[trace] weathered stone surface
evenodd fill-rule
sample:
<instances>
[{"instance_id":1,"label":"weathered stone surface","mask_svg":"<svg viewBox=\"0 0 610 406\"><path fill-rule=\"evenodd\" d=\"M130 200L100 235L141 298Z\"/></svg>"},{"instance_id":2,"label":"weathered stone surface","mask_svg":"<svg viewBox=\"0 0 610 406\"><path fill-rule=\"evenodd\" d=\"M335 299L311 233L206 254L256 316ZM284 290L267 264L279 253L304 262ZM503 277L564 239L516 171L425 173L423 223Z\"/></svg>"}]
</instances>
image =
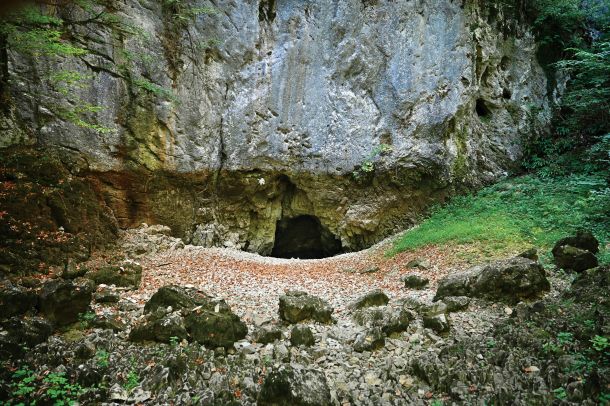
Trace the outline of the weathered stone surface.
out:
<instances>
[{"instance_id":1,"label":"weathered stone surface","mask_svg":"<svg viewBox=\"0 0 610 406\"><path fill-rule=\"evenodd\" d=\"M434 300L438 300L448 296L462 296L486 298L486 299L513 302L517 302L522 299L533 298L539 296L550 289L550 284L545 275L545 271L539 263L523 257L515 257L507 260L497 261L484 265L474 267L463 273L448 276L440 281Z\"/></svg>"},{"instance_id":2,"label":"weathered stone surface","mask_svg":"<svg viewBox=\"0 0 610 406\"><path fill-rule=\"evenodd\" d=\"M185 326L185 322L182 316L179 312L166 313L161 311L148 316L146 320L133 328L128 338L133 341L154 341L168 343L172 337L176 337L181 340L187 338L188 334Z\"/></svg>"},{"instance_id":3,"label":"weathered stone surface","mask_svg":"<svg viewBox=\"0 0 610 406\"><path fill-rule=\"evenodd\" d=\"M575 235L566 237L559 240L554 246L552 252L555 257L557 251L563 246L567 245L584 250L590 251L591 253L596 254L599 250L599 242L591 232L582 230L579 230Z\"/></svg>"},{"instance_id":4,"label":"weathered stone surface","mask_svg":"<svg viewBox=\"0 0 610 406\"><path fill-rule=\"evenodd\" d=\"M376 289L369 292L360 297L353 302L350 307L354 309L359 309L367 307L377 306L381 306L386 305L389 301L389 297L380 289Z\"/></svg>"},{"instance_id":5,"label":"weathered stone surface","mask_svg":"<svg viewBox=\"0 0 610 406\"><path fill-rule=\"evenodd\" d=\"M428 285L429 283L429 279L416 274L408 274L410 275L405 275L402 279L406 288L417 289L422 289Z\"/></svg>"},{"instance_id":6,"label":"weathered stone surface","mask_svg":"<svg viewBox=\"0 0 610 406\"><path fill-rule=\"evenodd\" d=\"M356 337L353 345L354 351L360 352L369 351L373 351L382 348L385 344L385 336L382 330L377 327L372 327L374 328L369 328L364 331L359 333Z\"/></svg>"},{"instance_id":7,"label":"weathered stone surface","mask_svg":"<svg viewBox=\"0 0 610 406\"><path fill-rule=\"evenodd\" d=\"M265 344L272 343L282 338L282 333L281 329L277 326L272 324L266 324L255 329L252 335L253 341L258 343Z\"/></svg>"},{"instance_id":8,"label":"weathered stone surface","mask_svg":"<svg viewBox=\"0 0 610 406\"><path fill-rule=\"evenodd\" d=\"M441 313L437 314L427 314L422 317L424 327L429 328L440 334L448 332L450 328L448 317L445 313Z\"/></svg>"},{"instance_id":9,"label":"weathered stone surface","mask_svg":"<svg viewBox=\"0 0 610 406\"><path fill-rule=\"evenodd\" d=\"M153 312L160 308L164 308L171 307L175 310L192 308L198 306L204 306L209 309L211 307L213 308L212 300L209 296L202 292L194 289L189 289L175 285L168 285L160 288L152 295L145 305L144 310L145 313Z\"/></svg>"},{"instance_id":10,"label":"weathered stone surface","mask_svg":"<svg viewBox=\"0 0 610 406\"><path fill-rule=\"evenodd\" d=\"M184 319L185 325L191 339L212 348L221 347L229 348L237 341L246 337L248 331L246 325L241 321L237 315L229 311L218 312L201 309L189 312Z\"/></svg>"},{"instance_id":11,"label":"weathered stone surface","mask_svg":"<svg viewBox=\"0 0 610 406\"><path fill-rule=\"evenodd\" d=\"M37 303L37 297L35 293L17 285L12 284L9 280L0 280L0 319L10 318L11 317L22 314L34 309Z\"/></svg>"},{"instance_id":12,"label":"weathered stone surface","mask_svg":"<svg viewBox=\"0 0 610 406\"><path fill-rule=\"evenodd\" d=\"M79 314L86 312L89 308L92 297L93 289L89 281L81 280L69 281L59 280L53 280L44 284L41 289L40 296L40 312L46 316L49 320L58 325L67 325L78 321Z\"/></svg>"},{"instance_id":13,"label":"weathered stone surface","mask_svg":"<svg viewBox=\"0 0 610 406\"><path fill-rule=\"evenodd\" d=\"M312 332L310 328L306 326L295 325L291 331L290 341L293 346L311 346L315 344L315 339Z\"/></svg>"},{"instance_id":14,"label":"weathered stone surface","mask_svg":"<svg viewBox=\"0 0 610 406\"><path fill-rule=\"evenodd\" d=\"M363 326L380 328L383 333L387 335L406 331L411 322L415 319L415 313L406 307L392 308L387 307L383 308L365 308L354 312L353 317L356 322L360 325Z\"/></svg>"},{"instance_id":15,"label":"weathered stone surface","mask_svg":"<svg viewBox=\"0 0 610 406\"><path fill-rule=\"evenodd\" d=\"M328 386L326 378L323 372L305 367L297 364L283 365L277 369L272 371L265 377L256 403L261 406L278 406L283 405L306 406L329 406L332 404L330 390Z\"/></svg>"},{"instance_id":16,"label":"weathered stone surface","mask_svg":"<svg viewBox=\"0 0 610 406\"><path fill-rule=\"evenodd\" d=\"M289 292L285 295L280 296L279 301L279 315L281 319L290 323L297 323L306 320L314 320L323 323L328 323L332 322L331 316L333 309L327 302L315 296L309 295L302 292Z\"/></svg>"},{"instance_id":17,"label":"weathered stone surface","mask_svg":"<svg viewBox=\"0 0 610 406\"><path fill-rule=\"evenodd\" d=\"M120 265L112 266L104 266L94 271L88 272L85 277L92 280L97 284L114 285L118 287L137 288L140 286L142 275L142 266L132 261L126 261Z\"/></svg>"},{"instance_id":18,"label":"weathered stone surface","mask_svg":"<svg viewBox=\"0 0 610 406\"><path fill-rule=\"evenodd\" d=\"M568 245L561 245L555 247L553 250L554 262L560 269L572 270L576 272L581 272L596 267L598 264L598 259L593 253L587 250L578 248Z\"/></svg>"},{"instance_id":19,"label":"weathered stone surface","mask_svg":"<svg viewBox=\"0 0 610 406\"><path fill-rule=\"evenodd\" d=\"M94 293L93 297L96 303L117 303L120 299L120 295L118 291L111 289L107 287L103 287Z\"/></svg>"},{"instance_id":20,"label":"weathered stone surface","mask_svg":"<svg viewBox=\"0 0 610 406\"><path fill-rule=\"evenodd\" d=\"M38 317L26 318L14 317L6 321L0 322L0 354L4 360L12 356L19 356L28 349L47 340L52 332L52 325L46 320Z\"/></svg>"},{"instance_id":21,"label":"weathered stone surface","mask_svg":"<svg viewBox=\"0 0 610 406\"><path fill-rule=\"evenodd\" d=\"M57 147L74 168L87 173L122 226L134 226L144 221L170 225L175 235L202 245L231 246L269 254L273 248L276 223L281 216L314 215L350 250L362 248L411 223L414 214L458 189L477 186L503 175L522 155L521 141L547 124L549 106L545 75L535 56L537 48L531 29L512 18L506 31L486 2L414 1L405 0L368 2L344 1L334 4L315 2L271 2L272 17L266 17L259 3L221 1L214 5L220 12L189 20L189 35L176 35L178 22L166 19L165 3L151 0L118 2L113 12L133 26L146 27L146 40L114 41L114 30L98 23L87 27L88 36L75 33L92 52L78 59L51 61L9 52L8 70L11 113L2 119L0 146L38 142L46 148ZM95 123L117 130L100 136L65 121L45 108L50 104L71 105L43 80L64 66L91 78L72 92L71 99L105 107L93 116ZM130 63L129 78L119 72L125 54L142 56L139 63ZM225 39L199 53L192 46L213 38ZM168 92L144 90L139 79L144 77ZM530 103L543 108L536 116L521 107ZM17 123L31 123L26 132ZM359 169L372 165L370 174ZM53 199L59 211L61 199ZM220 211L232 214L218 217Z\"/></svg>"},{"instance_id":22,"label":"weathered stone surface","mask_svg":"<svg viewBox=\"0 0 610 406\"><path fill-rule=\"evenodd\" d=\"M470 298L463 296L449 296L442 299L442 301L445 305L448 312L455 312L465 310L467 309L470 303Z\"/></svg>"}]
</instances>

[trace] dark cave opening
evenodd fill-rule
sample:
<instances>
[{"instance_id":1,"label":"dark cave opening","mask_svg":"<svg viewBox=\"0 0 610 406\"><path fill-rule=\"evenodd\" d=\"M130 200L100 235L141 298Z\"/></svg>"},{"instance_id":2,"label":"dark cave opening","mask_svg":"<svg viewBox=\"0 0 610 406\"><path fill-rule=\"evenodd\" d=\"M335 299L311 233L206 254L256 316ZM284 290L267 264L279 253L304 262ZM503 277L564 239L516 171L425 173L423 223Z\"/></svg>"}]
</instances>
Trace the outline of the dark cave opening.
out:
<instances>
[{"instance_id":1,"label":"dark cave opening","mask_svg":"<svg viewBox=\"0 0 610 406\"><path fill-rule=\"evenodd\" d=\"M488 118L490 117L492 113L486 102L482 99L478 99L476 102L475 106L475 110L477 115L482 118Z\"/></svg>"},{"instance_id":2,"label":"dark cave opening","mask_svg":"<svg viewBox=\"0 0 610 406\"><path fill-rule=\"evenodd\" d=\"M303 215L293 218L283 218L278 221L276 226L275 241L271 256L281 258L317 259L329 257L343 252L341 243L332 232L322 225L320 221L317 217L308 215Z\"/></svg>"}]
</instances>

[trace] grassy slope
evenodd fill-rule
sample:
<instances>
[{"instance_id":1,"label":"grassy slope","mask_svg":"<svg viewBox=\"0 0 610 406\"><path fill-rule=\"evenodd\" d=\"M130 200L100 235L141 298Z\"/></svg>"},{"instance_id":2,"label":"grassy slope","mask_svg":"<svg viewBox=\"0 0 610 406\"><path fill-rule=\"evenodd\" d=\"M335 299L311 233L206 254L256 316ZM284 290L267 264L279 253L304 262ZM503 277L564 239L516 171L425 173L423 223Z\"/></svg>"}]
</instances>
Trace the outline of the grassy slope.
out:
<instances>
[{"instance_id":1,"label":"grassy slope","mask_svg":"<svg viewBox=\"0 0 610 406\"><path fill-rule=\"evenodd\" d=\"M610 262L610 251L606 245L610 239L610 187L602 174L590 175L572 175L554 178L541 178L535 175L530 175L508 179L482 190L475 195L455 197L448 205L434 209L430 217L417 227L406 232L395 244L390 255L431 245L457 245L464 244L484 247L487 256L509 252L528 246L537 246L548 260L548 253L554 242L580 228L591 230L601 242L599 258L603 262Z\"/></svg>"}]
</instances>

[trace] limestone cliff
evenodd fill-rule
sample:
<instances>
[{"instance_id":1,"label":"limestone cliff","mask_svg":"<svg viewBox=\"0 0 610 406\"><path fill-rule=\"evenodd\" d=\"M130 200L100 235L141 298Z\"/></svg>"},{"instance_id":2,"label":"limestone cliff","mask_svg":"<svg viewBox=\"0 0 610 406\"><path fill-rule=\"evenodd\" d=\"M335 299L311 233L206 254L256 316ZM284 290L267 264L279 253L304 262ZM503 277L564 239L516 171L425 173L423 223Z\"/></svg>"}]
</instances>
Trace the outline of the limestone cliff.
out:
<instances>
[{"instance_id":1,"label":"limestone cliff","mask_svg":"<svg viewBox=\"0 0 610 406\"><path fill-rule=\"evenodd\" d=\"M91 51L86 55L61 61L26 57L8 49L7 82L10 87L10 104L1 121L0 145L33 144L58 151L75 175L87 178L123 228L143 221L165 224L186 241L204 245L227 245L267 254L273 250L277 222L306 215L317 220L323 232L337 239L342 250L359 249L411 224L425 208L453 193L486 183L505 175L520 157L524 140L547 125L549 105L545 75L535 58L536 42L527 25L517 21L514 10L470 0L218 0L214 1L182 0L182 7L198 8L209 7L215 12L197 14L185 26L174 8L158 0L128 0L112 3L111 13L134 27L130 33L102 24L73 27L75 37ZM50 101L67 105L84 102L105 107L94 115L95 122L114 131L100 134L64 121L45 106ZM66 68L88 75L87 84L66 97L48 87L44 74Z\"/></svg>"}]
</instances>

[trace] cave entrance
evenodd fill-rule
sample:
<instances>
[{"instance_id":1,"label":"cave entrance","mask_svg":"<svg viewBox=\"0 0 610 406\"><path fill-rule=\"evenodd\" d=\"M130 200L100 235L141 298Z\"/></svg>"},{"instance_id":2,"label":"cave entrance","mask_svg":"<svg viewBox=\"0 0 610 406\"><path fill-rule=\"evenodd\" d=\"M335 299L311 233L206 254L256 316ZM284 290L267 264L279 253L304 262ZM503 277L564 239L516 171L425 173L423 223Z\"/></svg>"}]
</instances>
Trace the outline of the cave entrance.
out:
<instances>
[{"instance_id":1,"label":"cave entrance","mask_svg":"<svg viewBox=\"0 0 610 406\"><path fill-rule=\"evenodd\" d=\"M329 257L342 252L341 242L325 227L321 223L317 217L309 215L301 215L301 216L290 218L283 218L278 221L276 226L275 241L271 255L274 257L283 258L315 259Z\"/></svg>"}]
</instances>

